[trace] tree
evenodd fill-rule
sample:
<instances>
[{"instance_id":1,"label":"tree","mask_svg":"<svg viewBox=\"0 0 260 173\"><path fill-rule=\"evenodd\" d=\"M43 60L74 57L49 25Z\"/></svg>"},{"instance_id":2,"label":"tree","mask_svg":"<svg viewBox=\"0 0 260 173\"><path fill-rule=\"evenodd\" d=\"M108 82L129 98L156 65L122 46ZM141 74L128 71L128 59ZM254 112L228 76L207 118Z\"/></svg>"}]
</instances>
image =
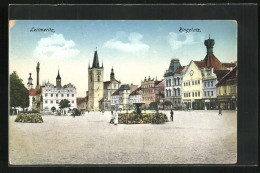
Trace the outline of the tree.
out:
<instances>
[{"instance_id":1,"label":"tree","mask_svg":"<svg viewBox=\"0 0 260 173\"><path fill-rule=\"evenodd\" d=\"M65 99L64 99L60 101L59 104L59 108L62 109L66 108L71 106L69 100Z\"/></svg>"},{"instance_id":2,"label":"tree","mask_svg":"<svg viewBox=\"0 0 260 173\"><path fill-rule=\"evenodd\" d=\"M171 106L172 104L173 103L169 101L165 101L163 104L163 106Z\"/></svg>"},{"instance_id":3,"label":"tree","mask_svg":"<svg viewBox=\"0 0 260 173\"><path fill-rule=\"evenodd\" d=\"M29 92L27 88L26 88L22 82L22 81L16 73L16 71L14 71L10 76L10 106L15 108L18 107L22 107L23 109L29 106Z\"/></svg>"},{"instance_id":4,"label":"tree","mask_svg":"<svg viewBox=\"0 0 260 173\"><path fill-rule=\"evenodd\" d=\"M149 105L150 108L155 109L157 108L157 102L151 102Z\"/></svg>"}]
</instances>

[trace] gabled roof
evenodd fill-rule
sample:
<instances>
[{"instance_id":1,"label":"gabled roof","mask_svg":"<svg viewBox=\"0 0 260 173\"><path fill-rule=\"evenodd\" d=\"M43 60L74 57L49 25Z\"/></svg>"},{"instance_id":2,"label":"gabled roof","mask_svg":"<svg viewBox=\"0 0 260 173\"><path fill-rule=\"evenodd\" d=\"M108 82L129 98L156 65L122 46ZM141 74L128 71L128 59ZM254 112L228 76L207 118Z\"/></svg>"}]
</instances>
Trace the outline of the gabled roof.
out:
<instances>
[{"instance_id":1,"label":"gabled roof","mask_svg":"<svg viewBox=\"0 0 260 173\"><path fill-rule=\"evenodd\" d=\"M185 67L186 66L181 66L183 67L179 67L175 72L175 73L179 73L182 72Z\"/></svg>"},{"instance_id":2,"label":"gabled roof","mask_svg":"<svg viewBox=\"0 0 260 173\"><path fill-rule=\"evenodd\" d=\"M84 102L85 102L85 98L77 98L77 103L78 105Z\"/></svg>"},{"instance_id":3,"label":"gabled roof","mask_svg":"<svg viewBox=\"0 0 260 173\"><path fill-rule=\"evenodd\" d=\"M119 90L121 89L117 89L112 95L112 96L119 95Z\"/></svg>"},{"instance_id":4,"label":"gabled roof","mask_svg":"<svg viewBox=\"0 0 260 173\"><path fill-rule=\"evenodd\" d=\"M231 81L237 80L237 65L234 69L229 72L218 82L217 86L224 84L226 84Z\"/></svg>"},{"instance_id":5,"label":"gabled roof","mask_svg":"<svg viewBox=\"0 0 260 173\"><path fill-rule=\"evenodd\" d=\"M30 89L29 92L29 96L36 96L36 90L34 89Z\"/></svg>"},{"instance_id":6,"label":"gabled roof","mask_svg":"<svg viewBox=\"0 0 260 173\"><path fill-rule=\"evenodd\" d=\"M205 61L194 61L195 64L200 68L206 67L206 65Z\"/></svg>"},{"instance_id":7,"label":"gabled roof","mask_svg":"<svg viewBox=\"0 0 260 173\"><path fill-rule=\"evenodd\" d=\"M214 70L215 75L216 73L217 79L219 81L229 72L231 71L229 70Z\"/></svg>"},{"instance_id":8,"label":"gabled roof","mask_svg":"<svg viewBox=\"0 0 260 173\"><path fill-rule=\"evenodd\" d=\"M222 63L225 67L229 68L230 67L235 67L236 65L236 63Z\"/></svg>"},{"instance_id":9,"label":"gabled roof","mask_svg":"<svg viewBox=\"0 0 260 173\"><path fill-rule=\"evenodd\" d=\"M213 68L215 70L221 70L222 68L222 63L217 59L213 53L209 53L211 54L207 54L204 59L205 60L199 61L194 61L199 68Z\"/></svg>"},{"instance_id":10,"label":"gabled roof","mask_svg":"<svg viewBox=\"0 0 260 173\"><path fill-rule=\"evenodd\" d=\"M141 87L138 88L131 93L130 95L140 95L139 92L141 89Z\"/></svg>"}]
</instances>

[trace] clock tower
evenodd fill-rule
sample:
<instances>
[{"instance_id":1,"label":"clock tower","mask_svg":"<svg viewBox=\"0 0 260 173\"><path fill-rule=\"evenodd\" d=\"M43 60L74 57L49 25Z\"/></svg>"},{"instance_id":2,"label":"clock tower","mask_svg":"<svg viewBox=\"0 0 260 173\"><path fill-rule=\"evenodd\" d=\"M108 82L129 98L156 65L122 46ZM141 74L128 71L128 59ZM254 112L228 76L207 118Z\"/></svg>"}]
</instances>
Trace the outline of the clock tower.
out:
<instances>
[{"instance_id":1,"label":"clock tower","mask_svg":"<svg viewBox=\"0 0 260 173\"><path fill-rule=\"evenodd\" d=\"M103 72L104 74L103 62L101 67L99 64L97 49L94 53L94 57L92 65L92 67L91 68L89 63L88 72L88 89L89 93L88 106L88 110L93 111L98 111L99 109L99 102L103 97Z\"/></svg>"}]
</instances>

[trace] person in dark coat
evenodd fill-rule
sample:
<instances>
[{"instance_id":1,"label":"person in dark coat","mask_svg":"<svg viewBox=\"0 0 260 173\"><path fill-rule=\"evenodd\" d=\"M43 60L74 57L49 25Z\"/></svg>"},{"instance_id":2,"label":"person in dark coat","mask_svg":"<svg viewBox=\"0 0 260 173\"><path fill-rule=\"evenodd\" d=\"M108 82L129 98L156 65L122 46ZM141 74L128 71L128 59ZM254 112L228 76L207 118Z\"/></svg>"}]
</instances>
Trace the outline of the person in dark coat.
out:
<instances>
[{"instance_id":1,"label":"person in dark coat","mask_svg":"<svg viewBox=\"0 0 260 173\"><path fill-rule=\"evenodd\" d=\"M170 114L171 121L173 121L173 117L174 113L173 114L172 108Z\"/></svg>"},{"instance_id":2,"label":"person in dark coat","mask_svg":"<svg viewBox=\"0 0 260 173\"><path fill-rule=\"evenodd\" d=\"M222 110L220 106L219 107L219 114L217 114L222 116Z\"/></svg>"}]
</instances>

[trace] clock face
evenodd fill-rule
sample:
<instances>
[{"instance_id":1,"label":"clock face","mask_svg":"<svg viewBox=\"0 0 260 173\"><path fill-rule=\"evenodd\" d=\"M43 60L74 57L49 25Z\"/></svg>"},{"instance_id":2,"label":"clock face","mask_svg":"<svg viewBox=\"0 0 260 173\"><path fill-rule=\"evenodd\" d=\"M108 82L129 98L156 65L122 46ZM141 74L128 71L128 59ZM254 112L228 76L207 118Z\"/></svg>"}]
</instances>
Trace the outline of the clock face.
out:
<instances>
[{"instance_id":1,"label":"clock face","mask_svg":"<svg viewBox=\"0 0 260 173\"><path fill-rule=\"evenodd\" d=\"M190 72L190 76L192 76L194 72L192 69Z\"/></svg>"}]
</instances>

